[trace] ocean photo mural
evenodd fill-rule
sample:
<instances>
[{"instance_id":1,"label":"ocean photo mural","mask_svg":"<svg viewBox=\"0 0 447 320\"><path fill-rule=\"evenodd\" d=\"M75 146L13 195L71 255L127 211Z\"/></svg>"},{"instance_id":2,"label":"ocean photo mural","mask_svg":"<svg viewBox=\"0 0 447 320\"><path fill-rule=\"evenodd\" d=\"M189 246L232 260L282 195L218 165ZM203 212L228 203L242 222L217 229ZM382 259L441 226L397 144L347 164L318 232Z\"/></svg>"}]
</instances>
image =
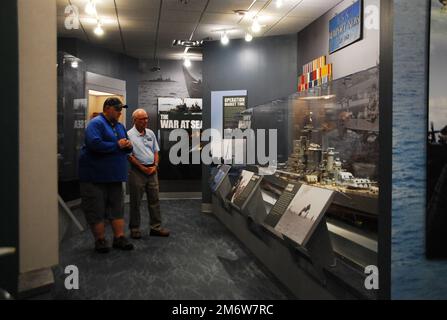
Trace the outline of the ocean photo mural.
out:
<instances>
[{"instance_id":1,"label":"ocean photo mural","mask_svg":"<svg viewBox=\"0 0 447 320\"><path fill-rule=\"evenodd\" d=\"M447 1L443 0L432 0L431 12L430 35L429 75L428 106L428 130L427 153L427 195L426 238L426 254L429 259L447 258L447 182L447 95L446 91L447 83L447 65L446 61L447 53Z\"/></svg>"}]
</instances>

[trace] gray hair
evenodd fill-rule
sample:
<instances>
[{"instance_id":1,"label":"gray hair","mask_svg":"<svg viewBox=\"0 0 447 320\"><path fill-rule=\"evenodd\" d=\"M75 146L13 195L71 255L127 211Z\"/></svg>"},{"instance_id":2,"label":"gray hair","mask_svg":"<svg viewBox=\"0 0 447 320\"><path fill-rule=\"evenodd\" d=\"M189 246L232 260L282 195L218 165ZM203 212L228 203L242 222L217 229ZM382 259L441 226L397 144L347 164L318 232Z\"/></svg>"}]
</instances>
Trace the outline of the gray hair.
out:
<instances>
[{"instance_id":1,"label":"gray hair","mask_svg":"<svg viewBox=\"0 0 447 320\"><path fill-rule=\"evenodd\" d=\"M135 119L137 115L137 114L141 113L145 113L147 116L147 112L144 109L140 108L138 109L136 109L132 114L132 120L135 121Z\"/></svg>"}]
</instances>

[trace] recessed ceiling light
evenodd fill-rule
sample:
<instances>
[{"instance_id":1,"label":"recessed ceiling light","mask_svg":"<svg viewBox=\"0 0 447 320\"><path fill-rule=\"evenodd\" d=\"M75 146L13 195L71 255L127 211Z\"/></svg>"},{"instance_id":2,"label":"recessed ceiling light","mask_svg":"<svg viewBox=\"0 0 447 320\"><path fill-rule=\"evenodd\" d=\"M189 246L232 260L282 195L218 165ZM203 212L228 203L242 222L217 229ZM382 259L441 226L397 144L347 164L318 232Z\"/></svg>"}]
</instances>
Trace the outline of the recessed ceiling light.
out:
<instances>
[{"instance_id":1,"label":"recessed ceiling light","mask_svg":"<svg viewBox=\"0 0 447 320\"><path fill-rule=\"evenodd\" d=\"M229 43L229 39L227 34L225 31L222 35L221 39L221 43L224 45L227 45Z\"/></svg>"},{"instance_id":2,"label":"recessed ceiling light","mask_svg":"<svg viewBox=\"0 0 447 320\"><path fill-rule=\"evenodd\" d=\"M278 8L282 7L283 3L283 0L276 0L276 7Z\"/></svg>"},{"instance_id":3,"label":"recessed ceiling light","mask_svg":"<svg viewBox=\"0 0 447 320\"><path fill-rule=\"evenodd\" d=\"M100 96L112 96L115 94L104 92L93 90L89 90L89 95Z\"/></svg>"},{"instance_id":4,"label":"recessed ceiling light","mask_svg":"<svg viewBox=\"0 0 447 320\"><path fill-rule=\"evenodd\" d=\"M100 23L98 23L96 29L95 27L94 32L97 36L101 36L104 35L104 30L102 28Z\"/></svg>"},{"instance_id":5,"label":"recessed ceiling light","mask_svg":"<svg viewBox=\"0 0 447 320\"><path fill-rule=\"evenodd\" d=\"M248 31L245 36L245 41L250 42L252 41L253 37Z\"/></svg>"}]
</instances>

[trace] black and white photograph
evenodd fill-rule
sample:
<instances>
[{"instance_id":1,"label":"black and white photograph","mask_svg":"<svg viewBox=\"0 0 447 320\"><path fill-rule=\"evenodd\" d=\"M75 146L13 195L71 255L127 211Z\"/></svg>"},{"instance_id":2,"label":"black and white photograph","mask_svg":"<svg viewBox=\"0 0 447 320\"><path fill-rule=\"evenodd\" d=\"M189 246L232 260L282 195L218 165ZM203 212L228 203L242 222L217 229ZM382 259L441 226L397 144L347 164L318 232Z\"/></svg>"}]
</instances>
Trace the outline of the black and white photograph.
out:
<instances>
[{"instance_id":1,"label":"black and white photograph","mask_svg":"<svg viewBox=\"0 0 447 320\"><path fill-rule=\"evenodd\" d=\"M275 226L275 230L302 246L305 246L310 237L330 204L334 195L333 191L325 189L309 186L303 184L294 197L292 201L279 221Z\"/></svg>"},{"instance_id":2,"label":"black and white photograph","mask_svg":"<svg viewBox=\"0 0 447 320\"><path fill-rule=\"evenodd\" d=\"M254 173L249 171L243 170L240 175L232 190L228 196L228 197L232 203L233 202L239 197L246 187L250 181L250 180L254 175Z\"/></svg>"}]
</instances>

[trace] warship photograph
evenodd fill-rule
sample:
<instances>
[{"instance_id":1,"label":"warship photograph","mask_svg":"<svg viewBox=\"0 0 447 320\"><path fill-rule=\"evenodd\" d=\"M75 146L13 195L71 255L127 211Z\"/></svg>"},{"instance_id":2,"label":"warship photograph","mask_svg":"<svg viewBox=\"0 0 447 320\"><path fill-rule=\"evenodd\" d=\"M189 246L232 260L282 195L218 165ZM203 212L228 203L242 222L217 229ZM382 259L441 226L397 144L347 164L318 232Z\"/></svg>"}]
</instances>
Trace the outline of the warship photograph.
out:
<instances>
[{"instance_id":1,"label":"warship photograph","mask_svg":"<svg viewBox=\"0 0 447 320\"><path fill-rule=\"evenodd\" d=\"M445 231L447 228L447 202L446 198L447 188L447 96L445 92L445 85L447 78L447 68L444 62L447 51L447 38L445 32L447 25L447 9L446 11L447 0L432 1L431 11L430 42L429 89L428 113L427 155L426 196L426 257L430 259L447 259L447 250L445 246L447 239L447 235Z\"/></svg>"}]
</instances>

